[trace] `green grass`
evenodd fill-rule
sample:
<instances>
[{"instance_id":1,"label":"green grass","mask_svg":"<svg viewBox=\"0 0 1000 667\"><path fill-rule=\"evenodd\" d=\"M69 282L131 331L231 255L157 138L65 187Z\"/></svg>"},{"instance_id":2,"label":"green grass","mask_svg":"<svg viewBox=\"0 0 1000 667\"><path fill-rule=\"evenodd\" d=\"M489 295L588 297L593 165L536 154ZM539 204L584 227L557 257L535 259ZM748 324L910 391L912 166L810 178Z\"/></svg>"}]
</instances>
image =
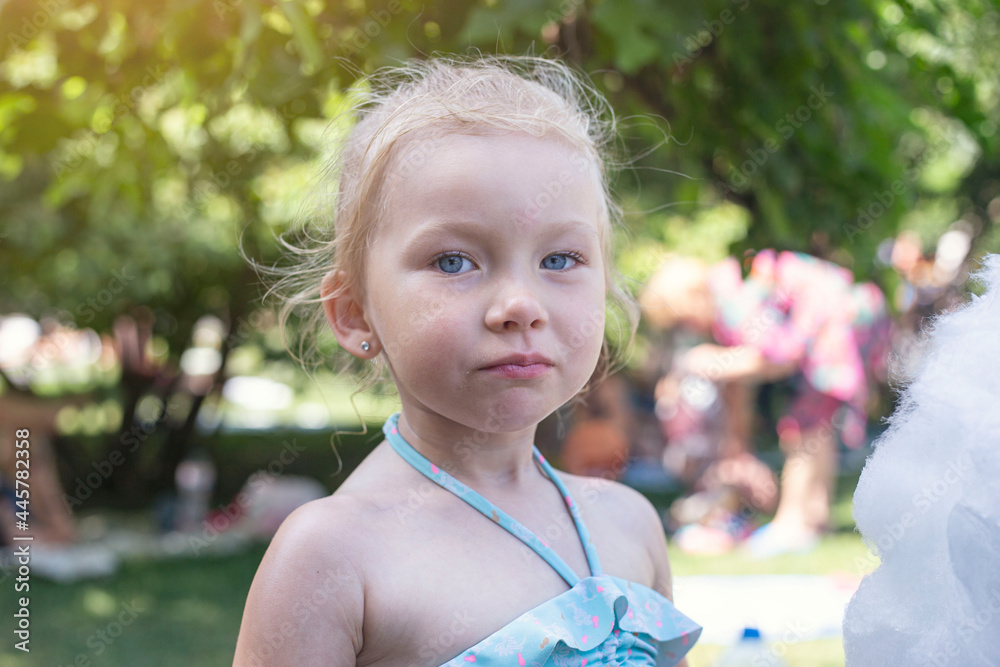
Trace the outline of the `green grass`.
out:
<instances>
[{"instance_id":1,"label":"green grass","mask_svg":"<svg viewBox=\"0 0 1000 667\"><path fill-rule=\"evenodd\" d=\"M814 550L804 555L785 555L764 559L753 559L737 551L717 556L693 556L682 552L671 545L669 549L672 569L675 576L696 575L834 574L850 577L860 577L872 571L878 564L878 559L869 553L855 529L852 517L852 496L859 475L852 474L839 478L836 499L831 509L831 522L833 531L822 539Z\"/></svg>"},{"instance_id":2,"label":"green grass","mask_svg":"<svg viewBox=\"0 0 1000 667\"><path fill-rule=\"evenodd\" d=\"M124 565L114 576L65 585L33 577L30 582L31 650L30 655L14 649L8 630L0 647L0 664L11 667L26 667L67 665L163 667L181 665L192 667L231 665L246 595L266 547L259 544L241 555L223 558L204 557L169 561L130 562ZM5 589L0 601L0 611L7 629L13 612L12 597ZM6 589L12 584L9 579L1 584Z\"/></svg>"},{"instance_id":3,"label":"green grass","mask_svg":"<svg viewBox=\"0 0 1000 667\"><path fill-rule=\"evenodd\" d=\"M686 554L671 546L669 550L673 576L710 575L826 574L834 574L859 578L873 569L877 561L869 555L859 536L846 533L836 533L824 537L814 550L804 555L784 555L758 560L736 552L715 556L695 556Z\"/></svg>"}]
</instances>

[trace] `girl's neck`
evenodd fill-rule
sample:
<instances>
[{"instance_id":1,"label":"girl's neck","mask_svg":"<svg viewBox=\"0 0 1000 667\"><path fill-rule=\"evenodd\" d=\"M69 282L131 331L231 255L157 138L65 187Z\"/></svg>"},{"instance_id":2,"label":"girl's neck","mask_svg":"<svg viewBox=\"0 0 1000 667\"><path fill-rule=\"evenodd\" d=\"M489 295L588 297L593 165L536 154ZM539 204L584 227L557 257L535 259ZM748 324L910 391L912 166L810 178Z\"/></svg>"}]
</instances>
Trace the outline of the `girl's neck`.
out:
<instances>
[{"instance_id":1,"label":"girl's neck","mask_svg":"<svg viewBox=\"0 0 1000 667\"><path fill-rule=\"evenodd\" d=\"M419 411L408 411L400 415L398 426L400 434L413 448L431 462L460 481L481 493L493 490L499 493L515 492L540 479L542 475L532 458L536 425L517 432L492 433L467 427L435 414Z\"/></svg>"}]
</instances>

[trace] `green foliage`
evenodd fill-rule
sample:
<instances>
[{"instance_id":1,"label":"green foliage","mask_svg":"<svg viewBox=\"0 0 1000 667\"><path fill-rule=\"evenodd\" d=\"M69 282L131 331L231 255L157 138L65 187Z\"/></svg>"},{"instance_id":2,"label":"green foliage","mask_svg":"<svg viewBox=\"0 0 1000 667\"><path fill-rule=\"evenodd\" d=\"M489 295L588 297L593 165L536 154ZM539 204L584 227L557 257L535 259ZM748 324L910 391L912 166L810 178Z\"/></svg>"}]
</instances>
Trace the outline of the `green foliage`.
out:
<instances>
[{"instance_id":1,"label":"green foliage","mask_svg":"<svg viewBox=\"0 0 1000 667\"><path fill-rule=\"evenodd\" d=\"M331 101L361 66L350 61L373 43L367 32L380 34L404 8L395 0L380 8L361 5L323 7L323 3L266 3L238 0L94 3L77 0L44 3L16 0L0 7L5 36L0 45L0 275L0 312L57 313L65 320L107 331L116 316L142 305L156 313L156 333L168 340L174 359L185 348L193 321L209 311L234 324L252 308L260 292L257 280L237 251L240 247L263 264L276 259L274 237L295 219L317 157Z\"/></svg>"},{"instance_id":2,"label":"green foliage","mask_svg":"<svg viewBox=\"0 0 1000 667\"><path fill-rule=\"evenodd\" d=\"M852 267L861 276L870 278L877 243L896 232L905 213L915 208L928 190L952 199L960 194L963 178L992 139L998 117L995 78L996 50L985 46L997 36L998 8L986 3L906 6L874 1L785 3L720 0L683 5L644 0L538 3L523 14L556 16L554 27L540 32L559 51L595 75L623 117L653 114L659 125L644 124L628 137L635 153L646 156L637 165L647 205L668 205L695 225L703 210L725 200L746 208L752 220L745 238L736 239L731 250L777 246L828 255ZM514 30L503 41L506 49L516 53L537 36ZM658 237L655 216L646 217L637 234ZM509 12L505 5L479 10L480 14ZM996 170L990 170L990 192L998 187ZM980 213L980 232L993 221ZM939 233L954 219L937 220ZM665 130L673 141L661 142ZM865 215L874 203L875 215Z\"/></svg>"},{"instance_id":3,"label":"green foliage","mask_svg":"<svg viewBox=\"0 0 1000 667\"><path fill-rule=\"evenodd\" d=\"M615 106L635 165L619 180L635 245L650 258L656 246L711 256L730 251L773 246L811 251L833 257L869 277L876 246L910 217L927 230L942 230L959 215L974 225L980 250L997 249L993 223L999 214L997 42L1000 34L998 7L988 1L898 4L882 0L788 3L759 0L711 0L693 5L644 0L465 0L427 5L405 0L262 2L258 0L169 0L159 3L11 0L0 7L0 273L0 311L59 312L78 323L107 331L115 316L142 303L157 313L157 331L178 355L196 318L211 311L234 323L255 307L258 283L236 251L239 246L266 264L277 258L273 237L291 226L308 189L326 127L348 85L363 71L436 50L559 54L588 71ZM745 231L717 230L720 219L745 220ZM650 266L624 256L637 280Z\"/></svg>"}]
</instances>

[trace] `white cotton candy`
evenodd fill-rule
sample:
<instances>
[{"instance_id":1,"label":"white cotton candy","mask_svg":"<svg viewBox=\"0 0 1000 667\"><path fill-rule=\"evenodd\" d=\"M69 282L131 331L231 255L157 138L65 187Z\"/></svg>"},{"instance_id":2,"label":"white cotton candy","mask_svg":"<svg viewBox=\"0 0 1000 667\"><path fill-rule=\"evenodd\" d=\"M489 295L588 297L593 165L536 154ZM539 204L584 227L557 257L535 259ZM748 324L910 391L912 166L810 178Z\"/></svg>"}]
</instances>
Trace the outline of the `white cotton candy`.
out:
<instances>
[{"instance_id":1,"label":"white cotton candy","mask_svg":"<svg viewBox=\"0 0 1000 667\"><path fill-rule=\"evenodd\" d=\"M937 318L929 335L925 356L862 473L854 498L854 517L866 543L881 560L881 565L864 579L847 608L844 623L844 645L848 666L898 665L971 667L1000 665L1000 255L989 255L978 278L988 287L985 293L960 310Z\"/></svg>"}]
</instances>

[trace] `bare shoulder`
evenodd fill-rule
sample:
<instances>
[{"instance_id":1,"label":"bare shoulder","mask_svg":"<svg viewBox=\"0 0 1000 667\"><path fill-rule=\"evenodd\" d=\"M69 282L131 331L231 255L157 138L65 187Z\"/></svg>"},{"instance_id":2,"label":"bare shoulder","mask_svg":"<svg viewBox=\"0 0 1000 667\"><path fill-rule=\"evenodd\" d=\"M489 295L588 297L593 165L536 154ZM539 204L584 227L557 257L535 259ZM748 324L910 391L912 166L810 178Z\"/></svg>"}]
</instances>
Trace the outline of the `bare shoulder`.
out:
<instances>
[{"instance_id":1,"label":"bare shoulder","mask_svg":"<svg viewBox=\"0 0 1000 667\"><path fill-rule=\"evenodd\" d=\"M330 496L304 504L286 518L267 549L249 591L237 645L234 666L271 665L334 665L338 667L354 666L357 653L361 650L364 603L364 579L359 564L359 556L351 546L351 539L359 514L356 500L348 496Z\"/></svg>"},{"instance_id":2,"label":"bare shoulder","mask_svg":"<svg viewBox=\"0 0 1000 667\"><path fill-rule=\"evenodd\" d=\"M618 481L601 478L587 477L561 473L562 478L571 494L588 516L602 523L611 522L628 535L638 539L648 560L650 573L650 587L672 600L672 580L666 538L660 514L653 504L640 492Z\"/></svg>"},{"instance_id":3,"label":"bare shoulder","mask_svg":"<svg viewBox=\"0 0 1000 667\"><path fill-rule=\"evenodd\" d=\"M643 494L620 482L602 478L580 476L562 472L560 475L574 499L591 513L613 517L616 522L624 524L634 533L658 539L663 537L663 528L658 512L652 504Z\"/></svg>"}]
</instances>

